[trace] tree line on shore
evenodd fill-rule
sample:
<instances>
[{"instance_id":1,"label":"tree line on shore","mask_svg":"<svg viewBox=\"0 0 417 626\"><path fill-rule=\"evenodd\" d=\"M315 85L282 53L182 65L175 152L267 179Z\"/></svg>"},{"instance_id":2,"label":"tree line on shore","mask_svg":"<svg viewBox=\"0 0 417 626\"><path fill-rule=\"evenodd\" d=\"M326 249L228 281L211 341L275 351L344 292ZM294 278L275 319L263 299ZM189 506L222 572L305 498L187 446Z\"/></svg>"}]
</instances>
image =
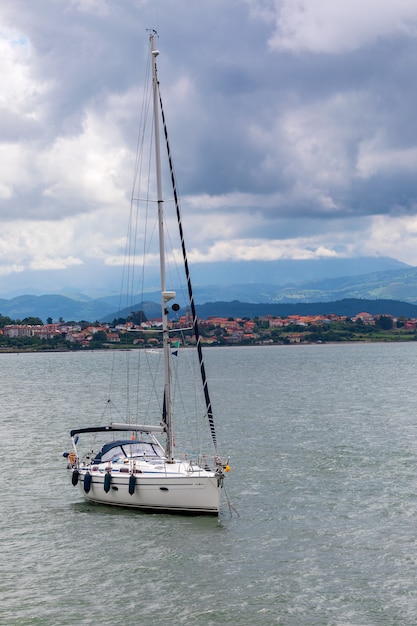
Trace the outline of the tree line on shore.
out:
<instances>
[{"instance_id":1,"label":"tree line on shore","mask_svg":"<svg viewBox=\"0 0 417 626\"><path fill-rule=\"evenodd\" d=\"M251 345L340 342L359 341L408 341L417 339L417 332L415 324L410 324L408 318L402 317L396 319L388 315L378 315L369 324L360 319L332 319L321 322L314 321L307 323L286 320L282 325L271 325L269 319L261 318L235 320L229 317L230 325L226 324L219 325L206 319L201 325L200 332L204 343L208 345ZM66 332L58 333L48 337L41 337L35 334L31 336L8 336L1 331L9 325L43 326L43 321L33 316L16 321L0 314L0 349L4 351L11 350L61 350L104 349L122 347L158 347L160 343L160 333L156 330L152 332L142 332L138 323L135 333L119 330L128 320L120 318L115 320L103 330L99 322L91 323L85 320L78 322L59 321L67 327L74 325L85 331L91 327L95 327L88 336L88 341L69 340ZM194 340L194 332L188 328L182 332L183 345L191 345ZM136 322L146 322L146 316L140 310L135 317ZM110 333L117 336L117 342L109 340ZM248 320L252 322L249 333L246 328ZM52 325L52 319L48 318L47 323Z\"/></svg>"}]
</instances>

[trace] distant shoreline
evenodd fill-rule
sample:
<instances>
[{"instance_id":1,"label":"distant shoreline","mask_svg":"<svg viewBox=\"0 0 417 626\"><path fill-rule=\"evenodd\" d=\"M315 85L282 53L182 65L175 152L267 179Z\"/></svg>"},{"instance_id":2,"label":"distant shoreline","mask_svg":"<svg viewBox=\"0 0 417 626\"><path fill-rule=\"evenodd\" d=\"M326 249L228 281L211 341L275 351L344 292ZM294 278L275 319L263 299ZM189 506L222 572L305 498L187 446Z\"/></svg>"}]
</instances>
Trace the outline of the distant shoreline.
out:
<instances>
[{"instance_id":1,"label":"distant shoreline","mask_svg":"<svg viewBox=\"0 0 417 626\"><path fill-rule=\"evenodd\" d=\"M226 345L216 344L203 345L203 350L231 348L235 349L242 348L283 348L307 346L350 345L361 344L359 345L374 344L398 344L411 343L417 341L417 338L414 336L409 338L387 339L360 339L337 341L304 341L296 343L246 343L231 343ZM28 349L6 347L4 348L0 347L0 354L49 354L54 353L83 354L97 352L111 352L142 351L146 352L147 348L142 347L128 346L124 348L113 346L102 346L104 347L85 348L74 350L64 348L52 349L42 349L26 348ZM178 350L189 350L194 348L189 345L187 346L180 346Z\"/></svg>"}]
</instances>

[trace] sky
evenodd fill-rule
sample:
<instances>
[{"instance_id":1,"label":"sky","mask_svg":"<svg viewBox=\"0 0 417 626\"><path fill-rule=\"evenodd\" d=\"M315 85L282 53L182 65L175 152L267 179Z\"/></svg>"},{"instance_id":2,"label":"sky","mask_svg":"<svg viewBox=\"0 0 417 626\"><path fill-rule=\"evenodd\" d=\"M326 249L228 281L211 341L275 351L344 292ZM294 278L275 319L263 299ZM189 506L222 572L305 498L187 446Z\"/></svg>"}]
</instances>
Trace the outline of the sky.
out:
<instances>
[{"instance_id":1,"label":"sky","mask_svg":"<svg viewBox=\"0 0 417 626\"><path fill-rule=\"evenodd\" d=\"M413 0L349 0L159 0L1 0L0 11L0 293L19 285L32 285L40 289L57 291L63 286L102 285L112 280L124 246L132 182L140 104L148 52L148 28L158 30L158 68L181 199L190 261L199 263L289 259L343 258L381 255L417 266L417 85L415 80L417 57L417 3Z\"/></svg>"}]
</instances>

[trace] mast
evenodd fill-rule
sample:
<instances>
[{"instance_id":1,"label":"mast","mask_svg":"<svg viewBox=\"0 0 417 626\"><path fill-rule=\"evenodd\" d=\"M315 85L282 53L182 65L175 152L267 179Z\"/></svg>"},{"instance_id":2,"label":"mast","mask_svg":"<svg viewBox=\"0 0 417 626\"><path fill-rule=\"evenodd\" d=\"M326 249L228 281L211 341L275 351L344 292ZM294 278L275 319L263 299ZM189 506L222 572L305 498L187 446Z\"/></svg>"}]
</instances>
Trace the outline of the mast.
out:
<instances>
[{"instance_id":1,"label":"mast","mask_svg":"<svg viewBox=\"0 0 417 626\"><path fill-rule=\"evenodd\" d=\"M159 53L155 46L155 30L150 35L152 66L153 99L154 134L155 144L156 177L157 187L157 195L159 238L160 272L161 286L162 325L163 341L164 363L164 374L165 378L164 387L164 424L166 432L166 446L165 451L168 462L173 460L172 404L170 353L170 349L168 325L168 312L167 303L176 296L175 292L166 290L165 250L164 221L161 173L160 138L159 125L158 82L157 74L156 59Z\"/></svg>"}]
</instances>

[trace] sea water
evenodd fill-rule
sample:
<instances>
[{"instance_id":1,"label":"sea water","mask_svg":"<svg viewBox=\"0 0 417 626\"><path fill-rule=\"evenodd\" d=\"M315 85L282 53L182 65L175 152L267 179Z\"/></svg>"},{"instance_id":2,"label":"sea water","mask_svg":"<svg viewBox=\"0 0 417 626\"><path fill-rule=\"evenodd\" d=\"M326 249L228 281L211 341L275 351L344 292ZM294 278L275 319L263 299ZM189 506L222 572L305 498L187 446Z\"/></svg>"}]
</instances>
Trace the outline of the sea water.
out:
<instances>
[{"instance_id":1,"label":"sea water","mask_svg":"<svg viewBox=\"0 0 417 626\"><path fill-rule=\"evenodd\" d=\"M240 348L209 348L205 353L220 451L231 456L231 472L227 477L220 518L149 514L86 503L67 478L62 452L69 448L69 429L90 424L100 424L108 390L108 374L114 354L103 352L0 355L1 515L0 623L9 626L35 625L40 626L137 624L338 626L417 625L417 343L394 343Z\"/></svg>"}]
</instances>

